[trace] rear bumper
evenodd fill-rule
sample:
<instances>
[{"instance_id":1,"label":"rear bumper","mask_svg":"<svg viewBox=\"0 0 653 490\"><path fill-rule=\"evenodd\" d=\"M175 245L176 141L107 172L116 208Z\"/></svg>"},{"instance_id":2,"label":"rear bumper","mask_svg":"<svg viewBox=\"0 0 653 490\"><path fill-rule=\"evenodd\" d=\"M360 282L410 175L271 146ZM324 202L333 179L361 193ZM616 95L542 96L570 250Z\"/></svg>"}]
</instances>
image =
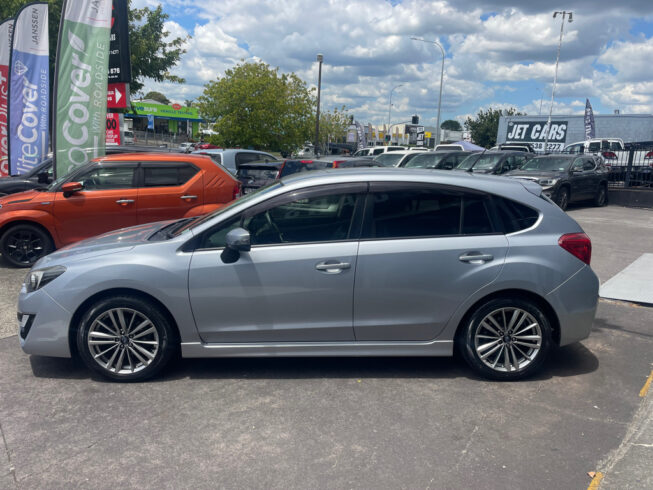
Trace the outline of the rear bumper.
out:
<instances>
[{"instance_id":1,"label":"rear bumper","mask_svg":"<svg viewBox=\"0 0 653 490\"><path fill-rule=\"evenodd\" d=\"M547 295L546 299L556 311L560 325L560 347L587 338L590 333L594 319L598 302L599 282L598 278L589 266L585 266L554 290Z\"/></svg>"}]
</instances>

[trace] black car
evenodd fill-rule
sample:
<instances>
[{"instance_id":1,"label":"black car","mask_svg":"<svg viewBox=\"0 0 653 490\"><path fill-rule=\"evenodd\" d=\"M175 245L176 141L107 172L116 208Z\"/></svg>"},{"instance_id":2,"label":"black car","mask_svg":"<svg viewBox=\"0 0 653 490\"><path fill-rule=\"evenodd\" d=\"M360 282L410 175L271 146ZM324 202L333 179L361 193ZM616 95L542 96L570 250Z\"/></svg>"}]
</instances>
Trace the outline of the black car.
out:
<instances>
[{"instance_id":1,"label":"black car","mask_svg":"<svg viewBox=\"0 0 653 490\"><path fill-rule=\"evenodd\" d=\"M26 174L0 178L0 197L10 194L38 188L44 188L53 182L53 161L52 157L48 157ZM106 146L106 154L145 152L168 152L166 151L176 152L176 150L169 150L157 147L137 146L130 145L128 146Z\"/></svg>"},{"instance_id":2,"label":"black car","mask_svg":"<svg viewBox=\"0 0 653 490\"><path fill-rule=\"evenodd\" d=\"M401 167L410 168L418 168L441 169L450 170L454 168L475 152L458 150L452 151L446 150L444 151L434 151L420 152L407 162L402 162Z\"/></svg>"},{"instance_id":3,"label":"black car","mask_svg":"<svg viewBox=\"0 0 653 490\"><path fill-rule=\"evenodd\" d=\"M291 159L284 161L279 171L279 179L295 173L316 170L320 170L334 168L359 167L383 167L382 164L372 159L363 157L355 157L351 158L347 158L323 160L299 159Z\"/></svg>"},{"instance_id":4,"label":"black car","mask_svg":"<svg viewBox=\"0 0 653 490\"><path fill-rule=\"evenodd\" d=\"M477 154L471 155L464 159L454 170L462 170L475 173L500 175L520 168L529 160L534 156L532 154L516 151L489 151L481 154Z\"/></svg>"},{"instance_id":5,"label":"black car","mask_svg":"<svg viewBox=\"0 0 653 490\"><path fill-rule=\"evenodd\" d=\"M534 157L523 165L521 169L509 172L503 175L520 179L525 179L537 182L543 187L543 193L557 203L560 208L565 210L569 202L588 200L592 199L595 206L602 206L608 203L608 172L604 165L597 159L590 155L583 156L567 155L548 155Z\"/></svg>"},{"instance_id":6,"label":"black car","mask_svg":"<svg viewBox=\"0 0 653 490\"><path fill-rule=\"evenodd\" d=\"M283 163L282 161L265 161L260 161L244 163L240 165L237 171L237 179L241 182L243 195L249 193L254 190L269 184L276 180L279 176L279 172Z\"/></svg>"}]
</instances>

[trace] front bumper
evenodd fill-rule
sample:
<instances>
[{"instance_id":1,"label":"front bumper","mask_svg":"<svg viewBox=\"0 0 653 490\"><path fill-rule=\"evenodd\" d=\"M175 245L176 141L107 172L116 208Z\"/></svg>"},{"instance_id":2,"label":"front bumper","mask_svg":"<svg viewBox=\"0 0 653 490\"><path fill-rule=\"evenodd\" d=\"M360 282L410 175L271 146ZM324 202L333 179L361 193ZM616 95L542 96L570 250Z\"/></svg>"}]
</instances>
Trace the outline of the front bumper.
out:
<instances>
[{"instance_id":1,"label":"front bumper","mask_svg":"<svg viewBox=\"0 0 653 490\"><path fill-rule=\"evenodd\" d=\"M599 282L598 278L589 266L585 266L554 290L547 295L546 299L556 311L560 325L560 347L587 338L590 333L598 304Z\"/></svg>"},{"instance_id":2,"label":"front bumper","mask_svg":"<svg viewBox=\"0 0 653 490\"><path fill-rule=\"evenodd\" d=\"M69 342L69 327L72 318L72 314L56 302L43 288L29 294L23 285L18 300L19 338L21 347L25 353L37 355L57 357L71 357Z\"/></svg>"}]
</instances>

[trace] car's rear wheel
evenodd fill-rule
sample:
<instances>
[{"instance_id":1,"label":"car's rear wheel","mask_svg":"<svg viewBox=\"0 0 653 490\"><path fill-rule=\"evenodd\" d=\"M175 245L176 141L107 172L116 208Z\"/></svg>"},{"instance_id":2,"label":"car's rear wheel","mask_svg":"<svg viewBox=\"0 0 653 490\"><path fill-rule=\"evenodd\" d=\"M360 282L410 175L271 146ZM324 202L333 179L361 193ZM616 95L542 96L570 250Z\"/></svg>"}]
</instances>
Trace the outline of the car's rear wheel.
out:
<instances>
[{"instance_id":1,"label":"car's rear wheel","mask_svg":"<svg viewBox=\"0 0 653 490\"><path fill-rule=\"evenodd\" d=\"M479 375L491 379L509 381L523 379L535 373L542 365L552 344L551 326L546 316L535 303L522 299L499 298L490 300L478 307L470 317L459 339L463 356L468 363Z\"/></svg>"},{"instance_id":2,"label":"car's rear wheel","mask_svg":"<svg viewBox=\"0 0 653 490\"><path fill-rule=\"evenodd\" d=\"M594 205L598 207L606 206L607 202L607 189L606 185L602 184L601 184L598 189L594 199Z\"/></svg>"},{"instance_id":3,"label":"car's rear wheel","mask_svg":"<svg viewBox=\"0 0 653 490\"><path fill-rule=\"evenodd\" d=\"M161 371L174 355L178 346L178 341L173 327L167 317L154 304L135 296L117 296L101 300L90 307L83 316L77 334L77 347L81 358L88 367L104 376L117 381L139 381L152 377Z\"/></svg>"},{"instance_id":4,"label":"car's rear wheel","mask_svg":"<svg viewBox=\"0 0 653 490\"><path fill-rule=\"evenodd\" d=\"M563 187L559 190L558 194L558 198L556 202L557 205L564 211L566 210L569 202L569 191L567 187Z\"/></svg>"},{"instance_id":5,"label":"car's rear wheel","mask_svg":"<svg viewBox=\"0 0 653 490\"><path fill-rule=\"evenodd\" d=\"M0 251L4 260L10 264L17 267L31 267L37 260L51 252L54 248L52 240L48 233L36 226L27 224L20 224L10 227L5 231L0 239Z\"/></svg>"}]
</instances>

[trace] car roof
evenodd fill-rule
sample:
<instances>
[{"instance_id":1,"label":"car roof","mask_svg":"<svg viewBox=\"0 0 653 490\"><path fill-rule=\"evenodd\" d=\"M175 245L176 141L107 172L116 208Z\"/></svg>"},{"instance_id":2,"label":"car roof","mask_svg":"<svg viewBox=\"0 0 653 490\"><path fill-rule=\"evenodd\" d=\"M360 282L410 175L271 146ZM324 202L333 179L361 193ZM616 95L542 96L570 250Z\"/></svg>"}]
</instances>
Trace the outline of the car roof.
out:
<instances>
[{"instance_id":1,"label":"car roof","mask_svg":"<svg viewBox=\"0 0 653 490\"><path fill-rule=\"evenodd\" d=\"M164 162L168 161L173 162L185 162L203 164L209 162L211 166L215 167L215 163L208 156L196 154L170 153L153 152L145 153L137 153L122 153L103 156L93 160L94 161L109 162L130 162L134 160L143 161L149 161Z\"/></svg>"}]
</instances>

